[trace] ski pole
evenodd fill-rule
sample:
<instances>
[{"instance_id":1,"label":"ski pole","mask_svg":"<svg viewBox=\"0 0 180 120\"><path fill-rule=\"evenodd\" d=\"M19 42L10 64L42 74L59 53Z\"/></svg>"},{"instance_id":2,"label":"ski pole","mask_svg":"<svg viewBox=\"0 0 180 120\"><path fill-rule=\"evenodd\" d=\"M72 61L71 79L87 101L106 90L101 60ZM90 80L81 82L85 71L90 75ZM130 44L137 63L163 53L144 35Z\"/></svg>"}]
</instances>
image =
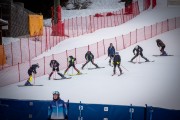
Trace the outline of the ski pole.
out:
<instances>
[{"instance_id":1,"label":"ski pole","mask_svg":"<svg viewBox=\"0 0 180 120\"><path fill-rule=\"evenodd\" d=\"M85 65L87 65L87 69L89 69L89 62ZM86 60L86 62L87 62L87 61Z\"/></svg>"},{"instance_id":2,"label":"ski pole","mask_svg":"<svg viewBox=\"0 0 180 120\"><path fill-rule=\"evenodd\" d=\"M72 71L71 75L72 74L73 76L73 67L71 67Z\"/></svg>"},{"instance_id":3,"label":"ski pole","mask_svg":"<svg viewBox=\"0 0 180 120\"><path fill-rule=\"evenodd\" d=\"M145 104L144 113L144 120L147 120L147 104Z\"/></svg>"},{"instance_id":4,"label":"ski pole","mask_svg":"<svg viewBox=\"0 0 180 120\"><path fill-rule=\"evenodd\" d=\"M67 107L67 118L69 116L69 100L68 98ZM69 119L67 119L67 120L68 120Z\"/></svg>"},{"instance_id":5,"label":"ski pole","mask_svg":"<svg viewBox=\"0 0 180 120\"><path fill-rule=\"evenodd\" d=\"M125 67L121 65L124 69L128 71Z\"/></svg>"},{"instance_id":6,"label":"ski pole","mask_svg":"<svg viewBox=\"0 0 180 120\"><path fill-rule=\"evenodd\" d=\"M54 70L53 72L53 79L55 79Z\"/></svg>"},{"instance_id":7,"label":"ski pole","mask_svg":"<svg viewBox=\"0 0 180 120\"><path fill-rule=\"evenodd\" d=\"M91 63L90 61L90 69L91 67L92 61Z\"/></svg>"},{"instance_id":8,"label":"ski pole","mask_svg":"<svg viewBox=\"0 0 180 120\"><path fill-rule=\"evenodd\" d=\"M80 100L79 111L79 120L80 120L84 119L82 117L82 113L83 107L81 102Z\"/></svg>"},{"instance_id":9,"label":"ski pole","mask_svg":"<svg viewBox=\"0 0 180 120\"><path fill-rule=\"evenodd\" d=\"M140 54L139 56L139 63L140 61Z\"/></svg>"},{"instance_id":10,"label":"ski pole","mask_svg":"<svg viewBox=\"0 0 180 120\"><path fill-rule=\"evenodd\" d=\"M109 57L108 55L106 59L105 57L105 60Z\"/></svg>"},{"instance_id":11,"label":"ski pole","mask_svg":"<svg viewBox=\"0 0 180 120\"><path fill-rule=\"evenodd\" d=\"M35 73L34 75L34 86L35 84Z\"/></svg>"},{"instance_id":12,"label":"ski pole","mask_svg":"<svg viewBox=\"0 0 180 120\"><path fill-rule=\"evenodd\" d=\"M129 111L130 113L130 120L133 120L133 116L134 110L132 106L132 105L131 103Z\"/></svg>"}]
</instances>

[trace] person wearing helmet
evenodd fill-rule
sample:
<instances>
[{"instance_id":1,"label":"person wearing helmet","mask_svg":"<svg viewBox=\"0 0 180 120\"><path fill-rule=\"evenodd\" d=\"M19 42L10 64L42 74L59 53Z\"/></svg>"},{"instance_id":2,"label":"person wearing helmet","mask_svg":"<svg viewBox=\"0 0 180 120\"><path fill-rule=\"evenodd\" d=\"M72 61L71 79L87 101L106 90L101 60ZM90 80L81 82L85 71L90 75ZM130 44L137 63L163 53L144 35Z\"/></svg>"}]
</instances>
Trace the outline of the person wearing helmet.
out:
<instances>
[{"instance_id":1,"label":"person wearing helmet","mask_svg":"<svg viewBox=\"0 0 180 120\"><path fill-rule=\"evenodd\" d=\"M52 71L49 76L49 81L51 77L55 70L56 72L57 70L57 74L61 76L62 78L66 78L64 75L59 72L59 63L55 60L51 60L50 65L50 66L52 69Z\"/></svg>"},{"instance_id":2,"label":"person wearing helmet","mask_svg":"<svg viewBox=\"0 0 180 120\"><path fill-rule=\"evenodd\" d=\"M161 55L167 55L166 51L164 50L166 46L165 45L162 41L163 40L157 39L156 41L157 45L160 49Z\"/></svg>"},{"instance_id":3,"label":"person wearing helmet","mask_svg":"<svg viewBox=\"0 0 180 120\"><path fill-rule=\"evenodd\" d=\"M27 86L31 86L33 84L31 83L33 79L32 75L33 73L36 74L36 72L37 74L36 69L39 68L39 64L37 63L38 64L34 64L28 69L28 73L29 77L25 84L23 85Z\"/></svg>"},{"instance_id":4,"label":"person wearing helmet","mask_svg":"<svg viewBox=\"0 0 180 120\"><path fill-rule=\"evenodd\" d=\"M77 71L77 74L81 74L79 70L75 67L75 63L74 63L76 60L77 59L72 56L69 56L68 62L69 62L68 68L65 70L64 75L65 75L69 68L72 67Z\"/></svg>"},{"instance_id":5,"label":"person wearing helmet","mask_svg":"<svg viewBox=\"0 0 180 120\"><path fill-rule=\"evenodd\" d=\"M134 55L135 55L131 60L132 63L134 59L140 55L140 56L147 61L144 62L149 62L149 60L145 57L144 57L142 52L143 52L142 46L141 48L138 44L133 50Z\"/></svg>"},{"instance_id":6,"label":"person wearing helmet","mask_svg":"<svg viewBox=\"0 0 180 120\"><path fill-rule=\"evenodd\" d=\"M112 43L110 43L110 45L108 49L108 56L110 57L109 62L110 67L111 65L111 61L113 58L115 54L115 49Z\"/></svg>"},{"instance_id":7,"label":"person wearing helmet","mask_svg":"<svg viewBox=\"0 0 180 120\"><path fill-rule=\"evenodd\" d=\"M53 94L53 99L50 103L48 111L48 119L51 120L64 120L68 118L67 113L67 106L65 102L60 98L60 93L58 91L54 91Z\"/></svg>"},{"instance_id":8,"label":"person wearing helmet","mask_svg":"<svg viewBox=\"0 0 180 120\"><path fill-rule=\"evenodd\" d=\"M113 75L117 74L116 73L116 65L118 67L120 74L119 75L123 74L122 73L122 71L120 67L121 59L120 54L119 56L119 52L115 52L114 59L113 60L113 64L114 68L113 71Z\"/></svg>"},{"instance_id":9,"label":"person wearing helmet","mask_svg":"<svg viewBox=\"0 0 180 120\"><path fill-rule=\"evenodd\" d=\"M94 63L94 55L90 52L92 51L87 51L87 53L85 55L86 62L87 63L83 64L82 69L84 68L86 64L90 62L97 68L100 67L98 65Z\"/></svg>"}]
</instances>

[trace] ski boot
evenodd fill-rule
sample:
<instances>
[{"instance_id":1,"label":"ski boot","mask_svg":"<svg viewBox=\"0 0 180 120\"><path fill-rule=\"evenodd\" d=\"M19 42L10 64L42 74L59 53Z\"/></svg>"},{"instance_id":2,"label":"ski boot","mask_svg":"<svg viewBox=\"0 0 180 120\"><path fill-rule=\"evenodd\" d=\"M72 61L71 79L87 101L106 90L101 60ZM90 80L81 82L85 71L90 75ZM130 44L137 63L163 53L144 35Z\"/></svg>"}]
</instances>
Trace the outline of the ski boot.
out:
<instances>
[{"instance_id":1,"label":"ski boot","mask_svg":"<svg viewBox=\"0 0 180 120\"><path fill-rule=\"evenodd\" d=\"M27 82L23 85L28 86L32 86L32 84L28 81L30 80L26 81Z\"/></svg>"},{"instance_id":2,"label":"ski boot","mask_svg":"<svg viewBox=\"0 0 180 120\"><path fill-rule=\"evenodd\" d=\"M167 56L167 54L165 50L161 55L162 56Z\"/></svg>"},{"instance_id":3,"label":"ski boot","mask_svg":"<svg viewBox=\"0 0 180 120\"><path fill-rule=\"evenodd\" d=\"M114 69L113 72L112 76L113 76L117 73L116 72Z\"/></svg>"},{"instance_id":4,"label":"ski boot","mask_svg":"<svg viewBox=\"0 0 180 120\"><path fill-rule=\"evenodd\" d=\"M147 58L145 62L150 62Z\"/></svg>"},{"instance_id":5,"label":"ski boot","mask_svg":"<svg viewBox=\"0 0 180 120\"><path fill-rule=\"evenodd\" d=\"M96 68L100 68L99 67L96 63L95 67L96 65Z\"/></svg>"}]
</instances>

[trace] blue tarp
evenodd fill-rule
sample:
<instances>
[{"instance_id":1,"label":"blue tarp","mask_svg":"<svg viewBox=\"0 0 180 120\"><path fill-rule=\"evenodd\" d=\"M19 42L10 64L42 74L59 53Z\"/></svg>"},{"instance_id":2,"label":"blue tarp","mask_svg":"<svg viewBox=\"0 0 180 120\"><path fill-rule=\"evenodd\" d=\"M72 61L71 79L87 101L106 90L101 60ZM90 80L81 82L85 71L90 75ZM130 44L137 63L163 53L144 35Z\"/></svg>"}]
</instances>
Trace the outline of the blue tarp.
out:
<instances>
[{"instance_id":1,"label":"blue tarp","mask_svg":"<svg viewBox=\"0 0 180 120\"><path fill-rule=\"evenodd\" d=\"M159 108L154 107L138 106L132 106L132 110L131 108L130 110L131 106L113 105L94 104L76 103L69 103L68 112L68 120L78 120L81 116L82 120L104 120L104 118L108 118L105 120L130 120L132 114L132 120L180 120L180 110L174 110ZM4 99L0 99L0 120L30 120L28 119L35 120L47 120L48 118L48 108L50 101L27 100L22 100ZM133 113L132 111L133 108Z\"/></svg>"}]
</instances>

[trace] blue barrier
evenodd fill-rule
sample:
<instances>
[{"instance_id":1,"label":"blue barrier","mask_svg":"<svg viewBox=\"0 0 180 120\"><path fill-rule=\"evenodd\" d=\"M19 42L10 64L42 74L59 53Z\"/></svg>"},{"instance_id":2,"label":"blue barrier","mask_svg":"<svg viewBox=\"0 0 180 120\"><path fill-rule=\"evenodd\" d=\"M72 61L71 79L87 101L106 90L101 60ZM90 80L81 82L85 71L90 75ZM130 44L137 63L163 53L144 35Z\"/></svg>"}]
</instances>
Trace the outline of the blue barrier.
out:
<instances>
[{"instance_id":1,"label":"blue barrier","mask_svg":"<svg viewBox=\"0 0 180 120\"><path fill-rule=\"evenodd\" d=\"M113 105L93 104L87 104L83 103L79 102L81 103L69 103L68 112L68 120L180 120L180 110L174 110L159 108L148 106L147 105L142 107L130 105L131 106ZM0 120L47 120L48 118L48 108L50 101L29 100L24 100L4 99L0 99Z\"/></svg>"}]
</instances>

